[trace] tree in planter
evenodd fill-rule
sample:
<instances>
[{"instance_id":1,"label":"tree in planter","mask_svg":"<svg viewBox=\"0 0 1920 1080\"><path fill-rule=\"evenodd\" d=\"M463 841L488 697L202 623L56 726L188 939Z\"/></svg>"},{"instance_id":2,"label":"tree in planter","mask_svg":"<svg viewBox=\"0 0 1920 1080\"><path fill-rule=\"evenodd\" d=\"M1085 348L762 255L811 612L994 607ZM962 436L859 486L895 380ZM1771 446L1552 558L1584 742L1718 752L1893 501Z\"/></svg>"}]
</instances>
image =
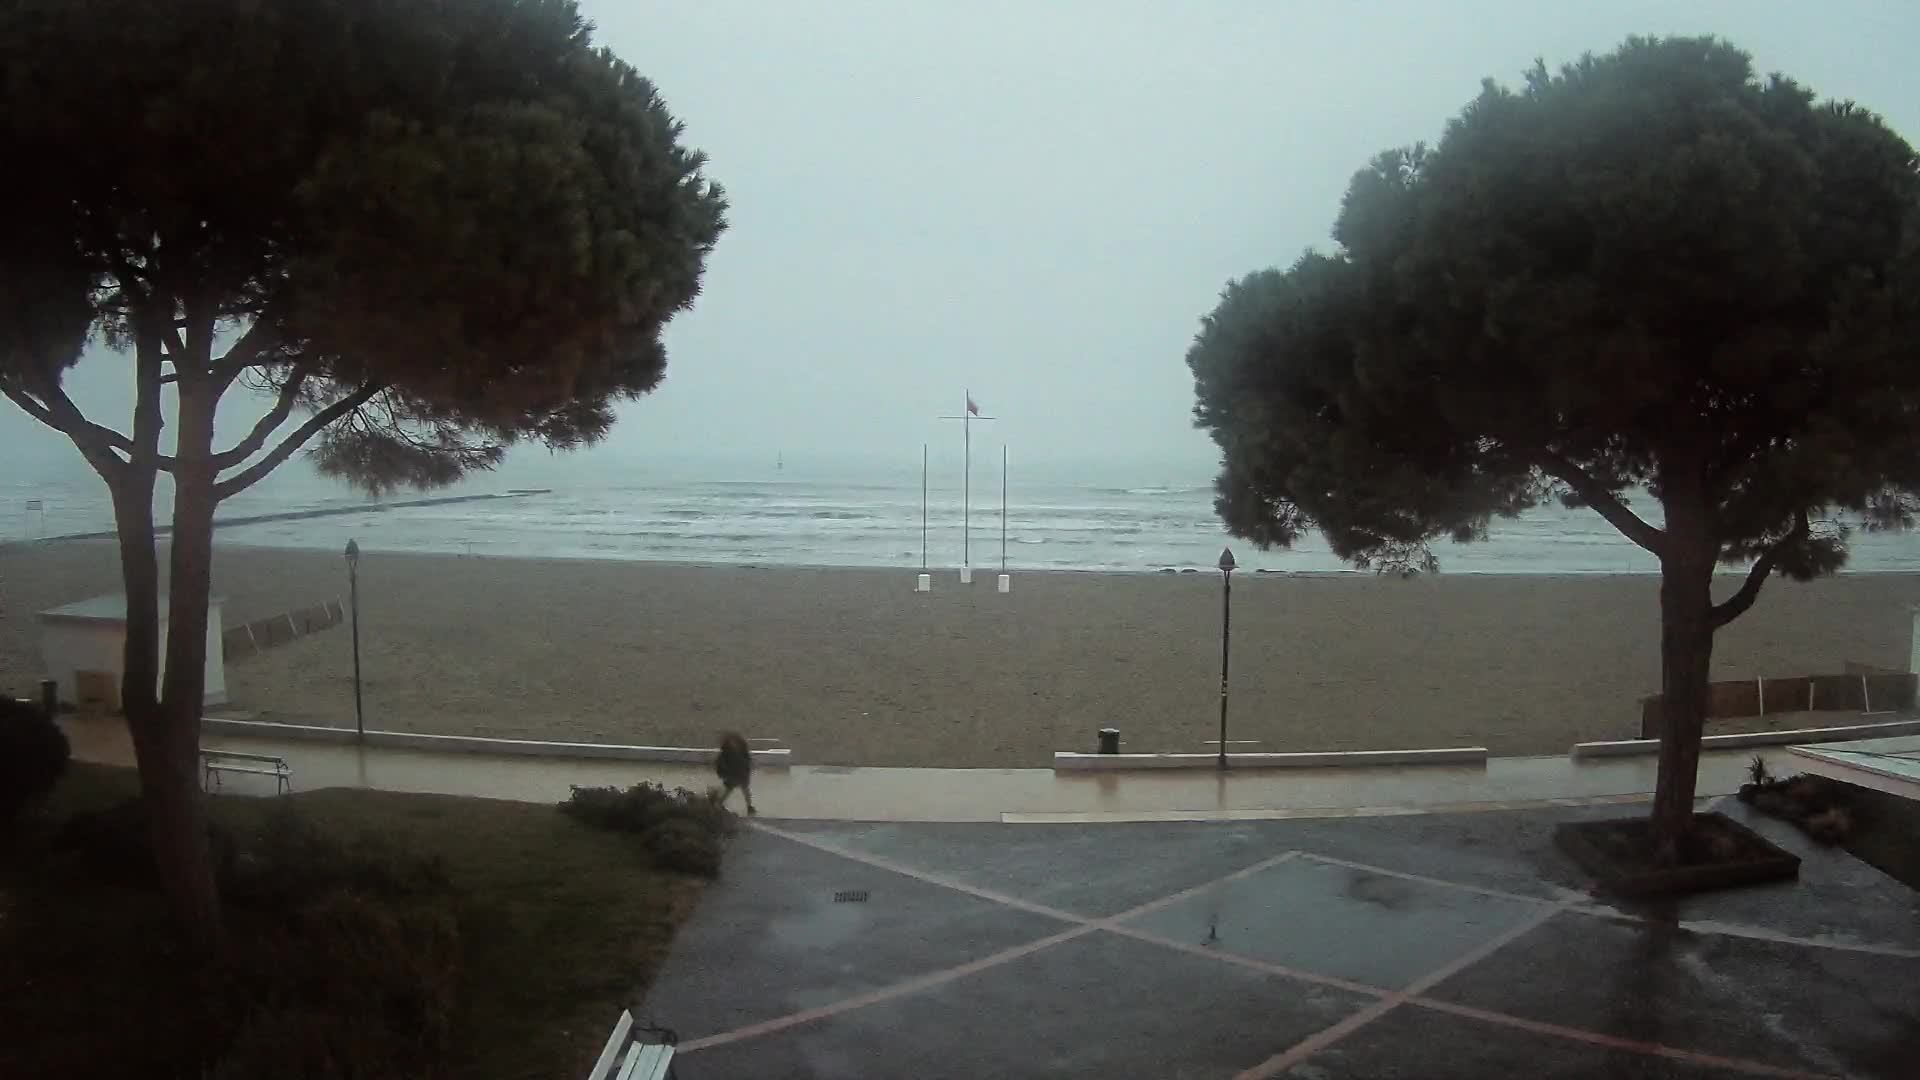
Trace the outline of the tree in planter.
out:
<instances>
[{"instance_id":1,"label":"tree in planter","mask_svg":"<svg viewBox=\"0 0 1920 1080\"><path fill-rule=\"evenodd\" d=\"M1365 567L1432 568L1431 540L1482 538L1493 516L1512 516L1549 498L1592 509L1660 562L1663 725L1653 830L1660 859L1678 859L1689 827L1715 631L1747 610L1772 574L1805 580L1842 566L1850 527L1910 526L1920 470L1920 181L1913 149L1873 115L1850 104L1820 103L1790 79L1756 79L1747 55L1717 39L1637 39L1553 73L1537 64L1518 91L1487 83L1436 145L1384 153L1352 180L1334 232L1339 249L1230 283L1186 357L1196 380L1196 418L1223 451L1216 506L1230 532L1265 546L1286 545L1316 526L1338 555ZM1747 565L1744 581L1716 604L1711 592L1716 564ZM1656 523L1629 505L1632 491L1644 489L1663 511Z\"/></svg>"},{"instance_id":2,"label":"tree in planter","mask_svg":"<svg viewBox=\"0 0 1920 1080\"><path fill-rule=\"evenodd\" d=\"M0 8L0 158L8 162L9 193L0 205L0 395L72 440L111 491L128 602L124 703L167 895L196 941L212 944L221 926L195 775L214 509L305 449L327 473L376 491L445 484L493 464L518 440L569 449L597 440L613 422L613 404L651 391L664 375L663 326L694 300L707 256L723 229L724 199L648 81L607 51L595 48L572 0L217 0L181 6L122 0L17 0ZM96 334L131 365L136 404L124 430L84 415L61 384ZM163 473L174 488L165 679L160 685L159 568L152 497ZM215 412L237 386L265 394L264 412L233 445L216 445Z\"/></svg>"}]
</instances>

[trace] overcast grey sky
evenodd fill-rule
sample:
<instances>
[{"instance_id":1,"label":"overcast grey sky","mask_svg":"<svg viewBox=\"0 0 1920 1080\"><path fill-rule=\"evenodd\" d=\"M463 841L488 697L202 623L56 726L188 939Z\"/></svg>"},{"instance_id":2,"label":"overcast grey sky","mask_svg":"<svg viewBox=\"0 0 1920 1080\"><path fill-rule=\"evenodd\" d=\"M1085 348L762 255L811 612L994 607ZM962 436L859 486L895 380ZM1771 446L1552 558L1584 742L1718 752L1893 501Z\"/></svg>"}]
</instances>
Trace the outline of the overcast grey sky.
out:
<instances>
[{"instance_id":1,"label":"overcast grey sky","mask_svg":"<svg viewBox=\"0 0 1920 1080\"><path fill-rule=\"evenodd\" d=\"M601 40L653 78L732 196L732 225L713 258L698 307L671 327L669 376L659 392L632 406L593 464L643 462L719 446L731 456L852 454L916 459L921 440L954 436L931 418L957 409L968 386L1021 459L1110 458L1190 463L1204 476L1212 447L1189 423L1191 386L1182 355L1226 280L1324 244L1347 180L1375 151L1435 136L1487 75L1512 83L1537 55L1556 65L1638 33L1719 33L1826 96L1852 98L1884 114L1909 140L1920 138L1920 75L1910 51L1920 39L1920 2L1595 2L1141 2L623 2L588 0ZM83 375L85 398L111 407L125 375L118 369ZM22 418L0 409L0 437L21 446Z\"/></svg>"}]
</instances>

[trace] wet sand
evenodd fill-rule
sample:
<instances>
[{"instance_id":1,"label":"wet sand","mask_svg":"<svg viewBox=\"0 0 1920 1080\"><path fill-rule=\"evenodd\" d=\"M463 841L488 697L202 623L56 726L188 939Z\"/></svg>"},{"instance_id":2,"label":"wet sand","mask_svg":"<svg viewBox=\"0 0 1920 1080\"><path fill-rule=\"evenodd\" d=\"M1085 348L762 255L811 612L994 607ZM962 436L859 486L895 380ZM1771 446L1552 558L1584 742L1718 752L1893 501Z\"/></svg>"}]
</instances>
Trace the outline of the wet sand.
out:
<instances>
[{"instance_id":1,"label":"wet sand","mask_svg":"<svg viewBox=\"0 0 1920 1080\"><path fill-rule=\"evenodd\" d=\"M1218 575L1015 573L1012 595L997 595L992 571L961 587L953 570L937 573L932 595L915 595L912 571L778 568L370 554L360 568L367 724L397 730L582 741L709 746L724 729L783 741L802 762L912 766L1041 767L1056 749L1093 749L1098 727L1120 727L1127 750L1207 751L1218 726L1221 588ZM1637 735L1639 701L1658 681L1657 581L1647 576L1438 576L1404 581L1360 576L1234 575L1231 738L1272 751L1482 745L1499 754L1562 754L1574 741ZM1713 664L1717 680L1837 672L1847 660L1904 668L1920 576L1875 574L1770 584L1752 611L1721 633ZM34 611L118 589L114 549L106 542L0 548L0 687L26 694L40 669ZM264 720L352 725L350 636L344 625L229 665L232 707ZM343 561L333 553L222 547L214 571L228 626L347 594Z\"/></svg>"}]
</instances>

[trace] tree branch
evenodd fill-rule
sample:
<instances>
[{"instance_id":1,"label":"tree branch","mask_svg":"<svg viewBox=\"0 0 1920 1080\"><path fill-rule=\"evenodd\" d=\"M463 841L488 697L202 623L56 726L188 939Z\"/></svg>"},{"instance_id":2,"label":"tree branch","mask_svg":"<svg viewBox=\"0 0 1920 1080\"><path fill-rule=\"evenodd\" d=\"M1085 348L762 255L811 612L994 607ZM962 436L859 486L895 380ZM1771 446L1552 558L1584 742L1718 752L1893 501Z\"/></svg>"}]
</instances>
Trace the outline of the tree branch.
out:
<instances>
[{"instance_id":1,"label":"tree branch","mask_svg":"<svg viewBox=\"0 0 1920 1080\"><path fill-rule=\"evenodd\" d=\"M290 416L299 399L299 393L309 375L309 369L302 366L295 369L288 381L283 385L273 408L256 423L248 435L233 447L213 456L212 463L215 470L223 470L240 465L263 447L271 436Z\"/></svg>"},{"instance_id":2,"label":"tree branch","mask_svg":"<svg viewBox=\"0 0 1920 1080\"><path fill-rule=\"evenodd\" d=\"M1665 547L1665 533L1641 519L1615 495L1597 482L1573 462L1549 452L1543 452L1537 456L1538 466L1551 476L1567 484L1581 499L1630 540L1656 556L1662 555Z\"/></svg>"},{"instance_id":3,"label":"tree branch","mask_svg":"<svg viewBox=\"0 0 1920 1080\"><path fill-rule=\"evenodd\" d=\"M78 441L87 440L102 448L131 453L132 439L118 431L90 421L58 386L51 389L43 388L25 391L10 387L0 387L0 391L36 420Z\"/></svg>"},{"instance_id":4,"label":"tree branch","mask_svg":"<svg viewBox=\"0 0 1920 1080\"><path fill-rule=\"evenodd\" d=\"M215 485L214 494L216 501L224 500L247 489L262 479L325 428L362 406L384 388L370 382L348 396L320 410L266 455L240 473Z\"/></svg>"},{"instance_id":5,"label":"tree branch","mask_svg":"<svg viewBox=\"0 0 1920 1080\"><path fill-rule=\"evenodd\" d=\"M259 362L260 356L276 344L271 331L267 329L268 319L257 318L241 337L212 368L213 377L216 383L224 389L247 369Z\"/></svg>"},{"instance_id":6,"label":"tree branch","mask_svg":"<svg viewBox=\"0 0 1920 1080\"><path fill-rule=\"evenodd\" d=\"M13 386L0 385L0 392L35 420L68 436L99 475L111 485L126 463L113 452L117 449L131 453L131 441L119 433L87 420L62 392L40 393L45 402L35 401L32 395Z\"/></svg>"},{"instance_id":7,"label":"tree branch","mask_svg":"<svg viewBox=\"0 0 1920 1080\"><path fill-rule=\"evenodd\" d=\"M1743 615L1755 602L1766 580L1771 576L1783 551L1790 546L1805 541L1810 534L1810 523L1806 510L1797 511L1796 524L1791 531L1766 549L1754 563L1740 589L1725 601L1714 606L1710 612L1712 624L1716 630Z\"/></svg>"}]
</instances>

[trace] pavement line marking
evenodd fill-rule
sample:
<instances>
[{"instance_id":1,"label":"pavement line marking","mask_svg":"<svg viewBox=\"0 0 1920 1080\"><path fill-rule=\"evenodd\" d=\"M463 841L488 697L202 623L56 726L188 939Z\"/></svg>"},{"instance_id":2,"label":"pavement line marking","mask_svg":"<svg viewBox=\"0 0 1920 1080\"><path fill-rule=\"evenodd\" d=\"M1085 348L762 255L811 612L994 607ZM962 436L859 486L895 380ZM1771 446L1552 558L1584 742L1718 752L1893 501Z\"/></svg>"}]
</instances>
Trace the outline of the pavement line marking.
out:
<instances>
[{"instance_id":1,"label":"pavement line marking","mask_svg":"<svg viewBox=\"0 0 1920 1080\"><path fill-rule=\"evenodd\" d=\"M1100 917L1085 916L980 887L943 875L918 869L886 858L851 849L803 834L797 834L755 822L752 827L762 832L844 858L999 904L1083 926L1102 926L1142 915L1258 873L1296 857L1300 852L1291 850L1263 859L1222 876L1156 899L1110 916Z\"/></svg>"},{"instance_id":2,"label":"pavement line marking","mask_svg":"<svg viewBox=\"0 0 1920 1080\"><path fill-rule=\"evenodd\" d=\"M1347 1017L1299 1042L1287 1050L1249 1069L1236 1074L1235 1080L1267 1080L1293 1067L1319 1051L1394 1010L1406 999L1396 995L1375 1000Z\"/></svg>"},{"instance_id":3,"label":"pavement line marking","mask_svg":"<svg viewBox=\"0 0 1920 1080\"><path fill-rule=\"evenodd\" d=\"M1565 906L1568 902L1461 883L1377 866L1302 850L1302 857L1318 862L1410 881L1500 898L1523 901L1534 905Z\"/></svg>"},{"instance_id":4,"label":"pavement line marking","mask_svg":"<svg viewBox=\"0 0 1920 1080\"><path fill-rule=\"evenodd\" d=\"M1116 924L1166 907L1264 871L1299 856L1301 852L1290 850L1241 868L1224 876L1148 902L1118 914L1096 921L1103 924Z\"/></svg>"},{"instance_id":5,"label":"pavement line marking","mask_svg":"<svg viewBox=\"0 0 1920 1080\"><path fill-rule=\"evenodd\" d=\"M1832 1080L1821 1074L1673 1048L1424 997L1426 991L1499 950L1562 912L1641 923L1654 921L1565 899L1557 901L1463 884L1298 850L1286 851L1212 880L1104 918L1092 918L1041 905L757 822L750 827L821 851L1009 907L1073 923L1072 929L840 1001L679 1044L682 1053L749 1039L912 994L1013 961L1070 940L1101 931L1281 977L1350 991L1378 999L1328 1028L1239 1075L1238 1080L1260 1080L1274 1076L1405 1004L1629 1052L1720 1067L1752 1075L1810 1080ZM1297 857L1422 883L1530 903L1540 910L1535 914L1397 992L1175 940L1121 924ZM1811 941L1785 936L1732 934L1791 944L1908 956L1909 951ZM1731 933L1725 929L1695 932Z\"/></svg>"},{"instance_id":6,"label":"pavement line marking","mask_svg":"<svg viewBox=\"0 0 1920 1080\"><path fill-rule=\"evenodd\" d=\"M1398 1007L1463 970L1483 960L1558 915L1563 906L1555 905L1534 912L1508 928L1398 990L1390 993L1353 1014L1238 1075L1235 1080L1267 1080L1306 1060L1314 1054L1386 1015Z\"/></svg>"},{"instance_id":7,"label":"pavement line marking","mask_svg":"<svg viewBox=\"0 0 1920 1080\"><path fill-rule=\"evenodd\" d=\"M1389 997L1393 992L1385 989L1332 976L1301 970L1243 955L1172 939L1136 928L1118 925L1098 927L1116 935L1276 976L1313 984L1327 986L1377 998Z\"/></svg>"},{"instance_id":8,"label":"pavement line marking","mask_svg":"<svg viewBox=\"0 0 1920 1080\"><path fill-rule=\"evenodd\" d=\"M1426 997L1408 999L1410 1005L1462 1017L1638 1054L1709 1066L1759 1076L1790 1078L1794 1080L1832 1080L1828 1075L1769 1065L1754 1061L1702 1053L1544 1022Z\"/></svg>"},{"instance_id":9,"label":"pavement line marking","mask_svg":"<svg viewBox=\"0 0 1920 1080\"><path fill-rule=\"evenodd\" d=\"M717 1034L680 1043L675 1050L683 1054L753 1038L913 994L1023 957L1064 942L1093 933L1098 928L1092 925L1081 925L959 965L899 982L868 993Z\"/></svg>"},{"instance_id":10,"label":"pavement line marking","mask_svg":"<svg viewBox=\"0 0 1920 1080\"><path fill-rule=\"evenodd\" d=\"M1608 907L1600 902L1551 899L1455 882L1301 850L1298 856L1310 860L1400 879L1537 905L1556 905L1567 911L1589 917L1646 925L1666 925L1697 934L1727 936L1799 946L1909 959L1920 959L1920 950L1897 946L1816 940L1745 925L1707 922L1667 922Z\"/></svg>"},{"instance_id":11,"label":"pavement line marking","mask_svg":"<svg viewBox=\"0 0 1920 1080\"><path fill-rule=\"evenodd\" d=\"M853 850L803 834L791 832L756 822L751 827L761 832L844 858L931 884L967 894L990 902L1082 926L1096 920L995 891L978 887L953 878L908 866L883 857Z\"/></svg>"}]
</instances>

